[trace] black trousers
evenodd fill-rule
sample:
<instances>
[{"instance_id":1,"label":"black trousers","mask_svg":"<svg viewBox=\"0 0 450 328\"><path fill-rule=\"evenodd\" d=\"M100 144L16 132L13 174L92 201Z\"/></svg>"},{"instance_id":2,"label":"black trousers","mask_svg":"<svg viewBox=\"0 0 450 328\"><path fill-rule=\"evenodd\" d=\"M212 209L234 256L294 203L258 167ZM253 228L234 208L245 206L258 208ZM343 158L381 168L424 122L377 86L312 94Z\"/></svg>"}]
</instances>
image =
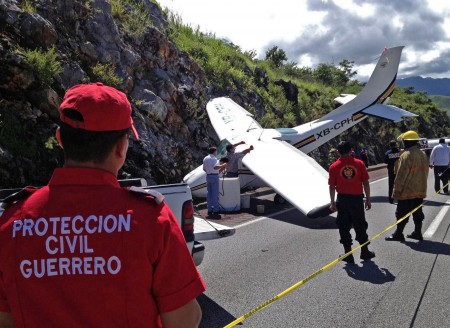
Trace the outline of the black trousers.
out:
<instances>
[{"instance_id":1,"label":"black trousers","mask_svg":"<svg viewBox=\"0 0 450 328\"><path fill-rule=\"evenodd\" d=\"M446 173L439 176L439 174L445 171L448 167L449 166L434 166L434 176L435 180L434 187L436 192L437 192L441 189L440 185L440 181L442 181L444 188L443 187L443 192L447 193L449 189L447 184L448 182L448 174Z\"/></svg>"},{"instance_id":2,"label":"black trousers","mask_svg":"<svg viewBox=\"0 0 450 328\"><path fill-rule=\"evenodd\" d=\"M423 203L423 198L414 198L416 199L398 200L397 208L395 213L397 220L401 218ZM421 206L419 209L412 214L414 223L417 230L420 231L422 226L422 223L424 219L424 214ZM410 215L407 218L398 224L396 229L396 233L401 234L409 220Z\"/></svg>"},{"instance_id":3,"label":"black trousers","mask_svg":"<svg viewBox=\"0 0 450 328\"><path fill-rule=\"evenodd\" d=\"M350 232L351 228L353 228L355 232L355 239L361 244L368 240L367 230L368 224L365 218L364 200L362 195L338 194L336 205L338 212L336 222L339 230L340 238L340 243L344 245L352 245L352 236Z\"/></svg>"},{"instance_id":4,"label":"black trousers","mask_svg":"<svg viewBox=\"0 0 450 328\"><path fill-rule=\"evenodd\" d=\"M388 170L388 186L389 192L388 197L391 202L393 200L392 197L393 190L395 178L396 174L395 176L394 170Z\"/></svg>"}]
</instances>

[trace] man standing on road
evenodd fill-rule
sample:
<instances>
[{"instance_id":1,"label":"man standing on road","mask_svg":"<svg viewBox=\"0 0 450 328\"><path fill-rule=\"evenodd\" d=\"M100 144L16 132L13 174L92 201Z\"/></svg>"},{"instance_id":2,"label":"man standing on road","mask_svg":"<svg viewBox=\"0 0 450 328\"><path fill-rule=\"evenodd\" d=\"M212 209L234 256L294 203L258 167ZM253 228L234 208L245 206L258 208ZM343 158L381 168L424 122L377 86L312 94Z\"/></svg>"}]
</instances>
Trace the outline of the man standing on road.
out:
<instances>
[{"instance_id":1,"label":"man standing on road","mask_svg":"<svg viewBox=\"0 0 450 328\"><path fill-rule=\"evenodd\" d=\"M400 156L397 165L397 170L394 183L393 198L399 201L395 213L397 220L403 217L418 207L420 207L412 214L415 226L414 231L406 237L413 239L423 240L421 229L424 218L424 214L421 205L426 196L428 172L429 172L427 156L419 149L419 135L414 131L408 131L399 136L403 141L405 149ZM405 241L403 231L409 220L409 214L408 217L401 222L397 224L395 232L391 235L385 238L388 241Z\"/></svg>"},{"instance_id":2,"label":"man standing on road","mask_svg":"<svg viewBox=\"0 0 450 328\"><path fill-rule=\"evenodd\" d=\"M368 168L369 164L368 157L368 150L364 148L360 150L360 158L364 163L366 168Z\"/></svg>"},{"instance_id":3,"label":"man standing on road","mask_svg":"<svg viewBox=\"0 0 450 328\"><path fill-rule=\"evenodd\" d=\"M233 145L231 144L227 145L226 149L227 151L226 157L228 158L229 162L227 168L226 178L227 177L238 177L238 167L239 159L241 159L248 153L252 150L255 149L251 146L241 152L235 152L235 147L237 146L245 143L246 142L242 141L238 143Z\"/></svg>"},{"instance_id":4,"label":"man standing on road","mask_svg":"<svg viewBox=\"0 0 450 328\"><path fill-rule=\"evenodd\" d=\"M389 144L390 148L385 154L384 158L384 162L387 164L388 174L388 190L389 188L388 195L389 201L392 205L393 204L393 200L392 195L395 177L395 164L399 158L400 156L400 150L397 146L397 144L395 140L391 140Z\"/></svg>"},{"instance_id":5,"label":"man standing on road","mask_svg":"<svg viewBox=\"0 0 450 328\"><path fill-rule=\"evenodd\" d=\"M434 180L435 178L434 187L435 191L439 192L441 188L440 185L441 180L443 184L443 192L447 195L449 190L448 183L448 172L445 172L449 166L450 160L450 147L445 143L445 139L441 138L438 145L433 148L430 155L429 162L430 168L434 169Z\"/></svg>"},{"instance_id":6,"label":"man standing on road","mask_svg":"<svg viewBox=\"0 0 450 328\"><path fill-rule=\"evenodd\" d=\"M195 298L205 290L205 285L194 264L177 221L161 194L120 187L116 177L126 158L130 132L138 138L131 116L132 108L125 94L101 83L76 85L67 91L60 107L60 126L56 133L57 139L64 152L65 166L55 170L48 185L40 189L27 188L5 200L6 208L0 218L0 327L12 326L19 327L186 327L197 327L201 319L201 310Z\"/></svg>"},{"instance_id":7,"label":"man standing on road","mask_svg":"<svg viewBox=\"0 0 450 328\"><path fill-rule=\"evenodd\" d=\"M368 210L371 208L370 193L369 176L365 165L362 161L351 156L351 148L350 143L346 141L341 141L338 146L338 151L340 158L330 166L329 173L329 187L331 204L329 209L333 212L338 211L336 222L339 230L340 237L340 241L343 246L346 253L351 252L352 238L350 231L352 227L355 231L355 239L361 244L368 241L367 230L368 226L365 215L364 209ZM375 257L375 253L369 250L367 244L361 248L361 253L360 258L364 260ZM342 260L348 263L354 263L353 253ZM337 201L335 204L335 194L337 190ZM365 203L363 190L366 196Z\"/></svg>"},{"instance_id":8,"label":"man standing on road","mask_svg":"<svg viewBox=\"0 0 450 328\"><path fill-rule=\"evenodd\" d=\"M209 147L209 154L204 158L203 163L203 169L206 173L207 189L207 200L208 216L218 216L220 211L219 204L219 173L223 171L227 168L228 163L219 163L216 157L217 155L217 147Z\"/></svg>"}]
</instances>

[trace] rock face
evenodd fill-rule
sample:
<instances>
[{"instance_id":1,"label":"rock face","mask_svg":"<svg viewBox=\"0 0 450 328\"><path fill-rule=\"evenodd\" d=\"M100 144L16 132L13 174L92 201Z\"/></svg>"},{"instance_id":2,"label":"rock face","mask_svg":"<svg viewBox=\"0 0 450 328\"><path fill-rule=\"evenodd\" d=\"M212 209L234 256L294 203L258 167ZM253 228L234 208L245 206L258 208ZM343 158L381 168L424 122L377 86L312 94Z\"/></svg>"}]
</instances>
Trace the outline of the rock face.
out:
<instances>
[{"instance_id":1,"label":"rock face","mask_svg":"<svg viewBox=\"0 0 450 328\"><path fill-rule=\"evenodd\" d=\"M207 91L205 74L198 65L185 53L178 50L162 31L168 25L158 6L148 0L141 1L151 18L153 25L147 26L141 34L127 32L120 18L114 17L110 2L103 0L82 1L74 0L61 0L49 2L42 0L32 1L33 11L23 7L23 1L0 1L0 23L3 27L0 33L0 119L0 188L46 184L54 168L63 165L62 153L53 136L58 123L58 107L65 90L76 84L101 80L95 70L95 66L109 67L118 80L116 87L127 94L133 106L133 118L142 140L131 141L127 160L123 169L124 173L145 178L152 184L180 182L185 174L200 164L206 153L204 148L218 141L205 115ZM42 72L25 61L27 51L36 50L46 53L53 48L61 67L53 77L53 82L47 85L43 81ZM125 12L131 9L123 2Z\"/></svg>"},{"instance_id":2,"label":"rock face","mask_svg":"<svg viewBox=\"0 0 450 328\"><path fill-rule=\"evenodd\" d=\"M286 97L286 99L290 101L295 104L298 104L298 92L299 94L298 88L295 84L289 81L287 82L281 79L274 81L274 84L282 87L285 93Z\"/></svg>"}]
</instances>

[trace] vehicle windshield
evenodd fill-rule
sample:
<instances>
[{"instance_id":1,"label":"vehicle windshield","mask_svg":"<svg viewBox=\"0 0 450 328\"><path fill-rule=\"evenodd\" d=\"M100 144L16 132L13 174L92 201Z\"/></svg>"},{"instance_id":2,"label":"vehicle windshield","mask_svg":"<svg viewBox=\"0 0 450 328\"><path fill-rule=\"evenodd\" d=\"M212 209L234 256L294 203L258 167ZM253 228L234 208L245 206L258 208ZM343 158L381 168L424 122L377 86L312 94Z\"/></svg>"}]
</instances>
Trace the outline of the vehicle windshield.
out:
<instances>
[{"instance_id":1,"label":"vehicle windshield","mask_svg":"<svg viewBox=\"0 0 450 328\"><path fill-rule=\"evenodd\" d=\"M220 143L217 148L217 154L218 152L217 159L219 159L225 156L227 151L226 150L227 145L231 144L227 139L223 139Z\"/></svg>"}]
</instances>

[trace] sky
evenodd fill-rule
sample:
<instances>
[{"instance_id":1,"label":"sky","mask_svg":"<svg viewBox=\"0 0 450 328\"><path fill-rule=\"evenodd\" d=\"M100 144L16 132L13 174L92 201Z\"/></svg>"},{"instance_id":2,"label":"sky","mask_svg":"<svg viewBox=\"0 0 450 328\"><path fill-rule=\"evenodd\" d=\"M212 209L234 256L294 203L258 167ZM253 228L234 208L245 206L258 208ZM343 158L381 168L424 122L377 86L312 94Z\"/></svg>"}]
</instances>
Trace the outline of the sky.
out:
<instances>
[{"instance_id":1,"label":"sky","mask_svg":"<svg viewBox=\"0 0 450 328\"><path fill-rule=\"evenodd\" d=\"M218 38L226 39L239 46L242 51L256 50L259 59L264 59L265 51L273 46L277 46L285 51L289 62L294 62L301 66L314 68L320 63L328 63L337 65L344 59L354 61L354 68L357 72L356 79L366 81L370 75L379 56L385 47L404 46L398 76L400 78L415 76L439 78L450 78L450 1L446 0L306 0L277 0L273 1L253 0L157 0L163 8L168 8L181 17L184 23L193 27L199 26L201 31L212 33Z\"/></svg>"}]
</instances>

